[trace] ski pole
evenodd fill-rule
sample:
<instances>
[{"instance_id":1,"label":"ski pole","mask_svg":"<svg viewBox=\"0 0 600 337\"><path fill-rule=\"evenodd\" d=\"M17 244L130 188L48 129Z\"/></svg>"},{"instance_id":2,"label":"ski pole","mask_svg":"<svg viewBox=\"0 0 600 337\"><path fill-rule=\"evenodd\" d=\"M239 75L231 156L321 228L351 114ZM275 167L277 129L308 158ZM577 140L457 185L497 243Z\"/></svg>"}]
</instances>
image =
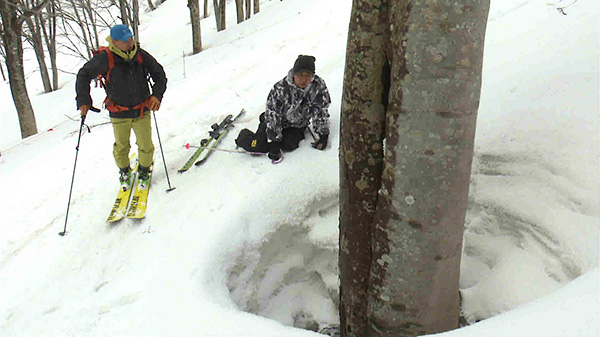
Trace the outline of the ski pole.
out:
<instances>
[{"instance_id":1,"label":"ski pole","mask_svg":"<svg viewBox=\"0 0 600 337\"><path fill-rule=\"evenodd\" d=\"M309 125L307 128L309 131L314 141L318 141L317 140L311 128L310 127Z\"/></svg>"},{"instance_id":2,"label":"ski pole","mask_svg":"<svg viewBox=\"0 0 600 337\"><path fill-rule=\"evenodd\" d=\"M72 198L72 192L74 181L76 166L78 155L81 137L86 115L82 115L81 118L81 123L79 131L78 139L76 149L76 153L75 160L72 177L69 195L67 208L64 228L62 232L59 232L59 235L62 236L66 235L67 224L70 206L71 196ZM91 131L88 126L88 132L92 132Z\"/></svg>"},{"instance_id":3,"label":"ski pole","mask_svg":"<svg viewBox=\"0 0 600 337\"><path fill-rule=\"evenodd\" d=\"M253 152L241 150L219 149L221 148L205 148L205 150L212 151L219 151L224 152L237 153L255 155L267 155L267 153L257 152ZM191 145L188 143L183 146L187 149L194 148L199 148L202 146L197 146Z\"/></svg>"},{"instance_id":4,"label":"ski pole","mask_svg":"<svg viewBox=\"0 0 600 337\"><path fill-rule=\"evenodd\" d=\"M165 192L169 192L175 189L175 187L171 187L170 179L169 178L168 171L164 154L160 137L158 127L156 116L154 111L152 111L155 123L155 126L161 152L161 154L165 170L169 188Z\"/></svg>"}]
</instances>

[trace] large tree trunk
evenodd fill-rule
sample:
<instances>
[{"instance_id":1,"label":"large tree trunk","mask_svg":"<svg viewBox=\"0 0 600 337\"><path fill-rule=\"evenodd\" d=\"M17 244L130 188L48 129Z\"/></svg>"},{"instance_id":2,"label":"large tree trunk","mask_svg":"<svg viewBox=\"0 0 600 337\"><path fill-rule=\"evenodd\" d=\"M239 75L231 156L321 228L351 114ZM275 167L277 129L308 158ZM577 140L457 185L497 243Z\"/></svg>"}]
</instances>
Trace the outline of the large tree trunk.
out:
<instances>
[{"instance_id":1,"label":"large tree trunk","mask_svg":"<svg viewBox=\"0 0 600 337\"><path fill-rule=\"evenodd\" d=\"M6 54L6 62L10 86L13 99L19 118L22 139L37 133L37 127L34 113L27 91L23 65L22 30L23 18L18 16L17 11L17 4L12 0L2 0L0 3L0 14L2 18L3 30L2 37Z\"/></svg>"},{"instance_id":2,"label":"large tree trunk","mask_svg":"<svg viewBox=\"0 0 600 337\"><path fill-rule=\"evenodd\" d=\"M351 16L346 54L346 67L344 77L342 103L340 146L340 220L339 265L341 279L340 288L340 321L342 336L367 337L369 273L371 260L371 232L381 180L383 153L382 143L384 136L386 93L388 89L385 78L389 77L386 65L385 49L387 13L365 1L355 1Z\"/></svg>"},{"instance_id":3,"label":"large tree trunk","mask_svg":"<svg viewBox=\"0 0 600 337\"><path fill-rule=\"evenodd\" d=\"M341 322L342 336L414 336L440 332L458 327L459 307L458 282L464 220L466 209L477 112L479 101L483 47L489 0L467 0L458 5L436 4L397 0L380 1L354 0L350 26L343 97L340 155L341 172L340 179L340 226ZM385 145L375 131L382 128L382 115L385 115ZM382 144L385 148L382 169L380 156Z\"/></svg>"},{"instance_id":4,"label":"large tree trunk","mask_svg":"<svg viewBox=\"0 0 600 337\"><path fill-rule=\"evenodd\" d=\"M201 30L200 15L199 0L188 0L188 7L190 11L190 15L192 30L193 54L196 54L202 51Z\"/></svg>"}]
</instances>

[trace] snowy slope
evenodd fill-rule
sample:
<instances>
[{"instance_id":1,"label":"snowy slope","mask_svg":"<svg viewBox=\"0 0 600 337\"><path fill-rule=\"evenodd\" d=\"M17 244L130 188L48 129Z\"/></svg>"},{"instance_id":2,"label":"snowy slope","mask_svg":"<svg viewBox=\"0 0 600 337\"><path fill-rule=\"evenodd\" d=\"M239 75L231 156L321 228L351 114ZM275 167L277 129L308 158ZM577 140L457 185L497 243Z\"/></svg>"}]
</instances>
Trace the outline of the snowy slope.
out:
<instances>
[{"instance_id":1,"label":"snowy slope","mask_svg":"<svg viewBox=\"0 0 600 337\"><path fill-rule=\"evenodd\" d=\"M142 45L164 65L170 82L161 109L156 115L173 191L166 194L167 182L157 141L155 173L146 220L104 224L119 185L111 153L112 131L106 113L89 115L86 122L92 130L82 136L66 237L56 235L63 229L79 124L74 106L74 77L63 74L64 89L41 96L35 76L30 77L31 94L41 134L20 141L13 105L2 104L0 175L2 214L0 245L0 336L89 335L309 336L315 334L289 326L320 328L337 320L337 224L339 116L347 29L351 4L349 0L308 0L262 1L261 13L236 26L234 6L229 3L227 31L217 33L212 16L202 22L204 52L192 57L187 1L169 0L143 18L140 34ZM473 322L493 316L470 327L439 335L465 336L600 336L598 273L598 7L588 1L577 1L560 14L555 5L539 0L493 0L486 40L483 87L464 247L461 285L465 318ZM270 87L287 73L298 53L316 55L317 73L327 82L332 96L332 135L327 152L314 151L306 140L278 166L263 158L216 152L205 164L182 175L175 173L191 153L182 145L199 142L213 123L244 108L249 112L224 141L222 148L234 148L233 140L241 128L255 129ZM0 100L11 103L8 83L0 83ZM105 95L96 89L95 101L100 103Z\"/></svg>"}]
</instances>

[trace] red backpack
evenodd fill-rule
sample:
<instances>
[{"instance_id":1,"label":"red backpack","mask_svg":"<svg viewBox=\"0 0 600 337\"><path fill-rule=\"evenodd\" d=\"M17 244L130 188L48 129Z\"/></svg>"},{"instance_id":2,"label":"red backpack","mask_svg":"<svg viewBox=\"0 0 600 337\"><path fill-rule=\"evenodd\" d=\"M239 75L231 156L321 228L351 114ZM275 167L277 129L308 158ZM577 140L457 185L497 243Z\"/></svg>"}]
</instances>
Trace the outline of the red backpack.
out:
<instances>
[{"instance_id":1,"label":"red backpack","mask_svg":"<svg viewBox=\"0 0 600 337\"><path fill-rule=\"evenodd\" d=\"M108 59L108 69L106 75L100 74L98 75L97 79L99 82L101 87L106 89L106 84L110 82L110 73L114 66L114 55L107 46L103 46L93 53L94 55L104 51L106 52ZM111 101L107 96L104 101L104 105L106 109L112 112L119 112L126 111L132 109L141 109L141 116L143 116L144 108L148 104L148 99L133 108L129 108L118 105ZM136 55L136 59L139 64L143 64L143 59L139 51Z\"/></svg>"},{"instance_id":2,"label":"red backpack","mask_svg":"<svg viewBox=\"0 0 600 337\"><path fill-rule=\"evenodd\" d=\"M114 66L114 55L111 51L109 47L104 46L93 52L93 56L103 51L105 51L107 55L108 59L108 69L106 75L100 74L97 78L102 88L106 88L106 84L110 82L110 73ZM140 65L143 63L143 59L139 51L136 55L136 59Z\"/></svg>"}]
</instances>

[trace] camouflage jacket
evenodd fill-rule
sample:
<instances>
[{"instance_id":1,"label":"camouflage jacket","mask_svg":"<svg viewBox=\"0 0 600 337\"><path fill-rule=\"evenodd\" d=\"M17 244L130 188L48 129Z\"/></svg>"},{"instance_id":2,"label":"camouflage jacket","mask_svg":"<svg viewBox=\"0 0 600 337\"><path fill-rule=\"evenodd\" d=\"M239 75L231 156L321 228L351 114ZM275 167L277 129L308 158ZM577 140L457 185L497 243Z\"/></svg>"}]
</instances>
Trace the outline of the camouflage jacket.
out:
<instances>
[{"instance_id":1,"label":"camouflage jacket","mask_svg":"<svg viewBox=\"0 0 600 337\"><path fill-rule=\"evenodd\" d=\"M287 76L275 84L268 96L266 107L265 119L267 128L267 137L269 141L281 141L282 137L282 130L289 127L300 128L308 126L311 120L315 132L320 136L329 134L329 117L328 108L331 102L329 92L324 80L315 75L312 81L307 88L303 89L294 84L293 76L293 72L291 69Z\"/></svg>"}]
</instances>

